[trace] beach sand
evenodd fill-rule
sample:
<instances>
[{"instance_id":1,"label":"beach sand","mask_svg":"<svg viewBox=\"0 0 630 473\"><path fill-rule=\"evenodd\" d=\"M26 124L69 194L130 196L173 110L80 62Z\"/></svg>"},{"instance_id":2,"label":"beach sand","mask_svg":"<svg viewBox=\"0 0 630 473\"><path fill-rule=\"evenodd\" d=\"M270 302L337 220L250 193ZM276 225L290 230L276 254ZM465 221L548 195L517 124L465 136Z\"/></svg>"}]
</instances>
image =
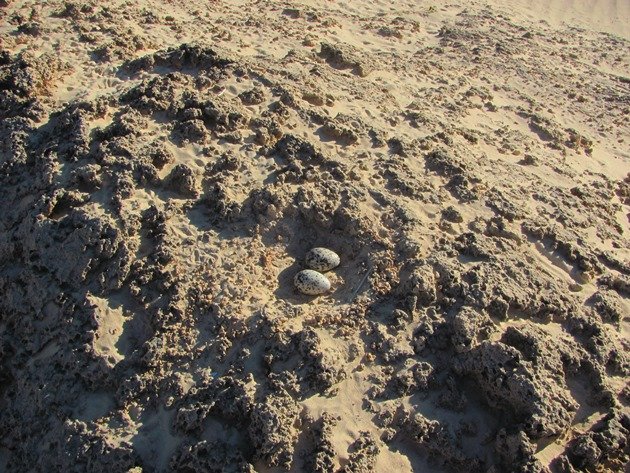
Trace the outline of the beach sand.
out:
<instances>
[{"instance_id":1,"label":"beach sand","mask_svg":"<svg viewBox=\"0 0 630 473\"><path fill-rule=\"evenodd\" d=\"M0 471L13 472L485 472L620 472L629 467L630 340L630 2L613 0L365 1L55 1L0 1ZM299 293L292 282L312 247L325 247L339 254L340 265L325 273L332 290L317 298Z\"/></svg>"}]
</instances>

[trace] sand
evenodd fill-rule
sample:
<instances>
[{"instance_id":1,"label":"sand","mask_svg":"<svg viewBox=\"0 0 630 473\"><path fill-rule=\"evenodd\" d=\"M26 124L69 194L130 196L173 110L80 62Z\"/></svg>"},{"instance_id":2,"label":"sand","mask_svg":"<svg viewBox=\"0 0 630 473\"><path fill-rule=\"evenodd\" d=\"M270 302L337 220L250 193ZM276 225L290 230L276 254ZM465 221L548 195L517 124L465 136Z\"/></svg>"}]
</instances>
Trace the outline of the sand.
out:
<instances>
[{"instance_id":1,"label":"sand","mask_svg":"<svg viewBox=\"0 0 630 473\"><path fill-rule=\"evenodd\" d=\"M15 472L526 472L625 471L629 462L630 285L630 2L608 0L406 1L291 2L235 1L37 2L0 0L0 323L0 471ZM292 282L311 247L330 248L340 256L341 265L325 273L333 289L318 298L298 293Z\"/></svg>"}]
</instances>

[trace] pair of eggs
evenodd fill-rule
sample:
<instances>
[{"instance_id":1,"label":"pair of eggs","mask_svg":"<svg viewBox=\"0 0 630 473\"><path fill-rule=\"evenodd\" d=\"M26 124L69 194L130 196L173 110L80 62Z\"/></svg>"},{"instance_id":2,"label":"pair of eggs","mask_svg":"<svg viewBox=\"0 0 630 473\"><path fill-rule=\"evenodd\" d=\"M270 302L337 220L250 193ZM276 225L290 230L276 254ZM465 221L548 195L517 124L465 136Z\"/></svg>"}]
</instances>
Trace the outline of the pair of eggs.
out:
<instances>
[{"instance_id":1,"label":"pair of eggs","mask_svg":"<svg viewBox=\"0 0 630 473\"><path fill-rule=\"evenodd\" d=\"M320 295L325 293L330 290L331 284L328 278L321 273L332 269L336 267L340 264L340 257L334 252L326 248L317 247L310 250L305 257L305 264L308 268L297 273L294 279L294 283L297 289L302 293L308 295Z\"/></svg>"}]
</instances>

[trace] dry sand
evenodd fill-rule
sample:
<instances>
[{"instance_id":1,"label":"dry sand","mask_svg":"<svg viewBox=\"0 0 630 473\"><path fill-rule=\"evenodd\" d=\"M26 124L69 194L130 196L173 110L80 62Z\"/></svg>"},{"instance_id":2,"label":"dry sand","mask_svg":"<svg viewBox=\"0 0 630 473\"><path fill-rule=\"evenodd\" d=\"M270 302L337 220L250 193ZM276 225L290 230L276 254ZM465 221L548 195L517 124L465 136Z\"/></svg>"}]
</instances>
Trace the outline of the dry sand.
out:
<instances>
[{"instance_id":1,"label":"dry sand","mask_svg":"<svg viewBox=\"0 0 630 473\"><path fill-rule=\"evenodd\" d=\"M630 2L613 0L403 1L191 1L80 2L0 0L0 471L15 472L527 472L624 471L629 458L630 131ZM299 295L291 283L307 251L318 245L338 252L342 265L327 273L333 290L320 298Z\"/></svg>"}]
</instances>

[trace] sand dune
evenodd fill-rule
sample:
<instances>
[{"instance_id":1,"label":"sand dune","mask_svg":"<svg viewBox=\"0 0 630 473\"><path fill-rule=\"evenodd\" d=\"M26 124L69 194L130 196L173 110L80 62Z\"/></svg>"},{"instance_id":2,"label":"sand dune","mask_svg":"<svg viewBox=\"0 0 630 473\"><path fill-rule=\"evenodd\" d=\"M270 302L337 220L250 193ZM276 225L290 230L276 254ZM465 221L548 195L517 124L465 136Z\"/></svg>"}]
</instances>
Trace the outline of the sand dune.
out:
<instances>
[{"instance_id":1,"label":"sand dune","mask_svg":"<svg viewBox=\"0 0 630 473\"><path fill-rule=\"evenodd\" d=\"M622 0L516 0L508 2L491 1L485 2L493 8L504 9L515 13L528 19L542 21L556 28L564 28L577 27L599 32L604 32L620 36L626 39L630 38L630 3Z\"/></svg>"},{"instance_id":2,"label":"sand dune","mask_svg":"<svg viewBox=\"0 0 630 473\"><path fill-rule=\"evenodd\" d=\"M497 0L444 3L425 1L137 1L0 1L0 452L0 472L417 472L622 472L629 462L630 124L629 2L625 1ZM325 247L337 253L341 264L318 268L332 287L324 295L310 297L295 288L295 274L309 266L305 256L312 247Z\"/></svg>"}]
</instances>

